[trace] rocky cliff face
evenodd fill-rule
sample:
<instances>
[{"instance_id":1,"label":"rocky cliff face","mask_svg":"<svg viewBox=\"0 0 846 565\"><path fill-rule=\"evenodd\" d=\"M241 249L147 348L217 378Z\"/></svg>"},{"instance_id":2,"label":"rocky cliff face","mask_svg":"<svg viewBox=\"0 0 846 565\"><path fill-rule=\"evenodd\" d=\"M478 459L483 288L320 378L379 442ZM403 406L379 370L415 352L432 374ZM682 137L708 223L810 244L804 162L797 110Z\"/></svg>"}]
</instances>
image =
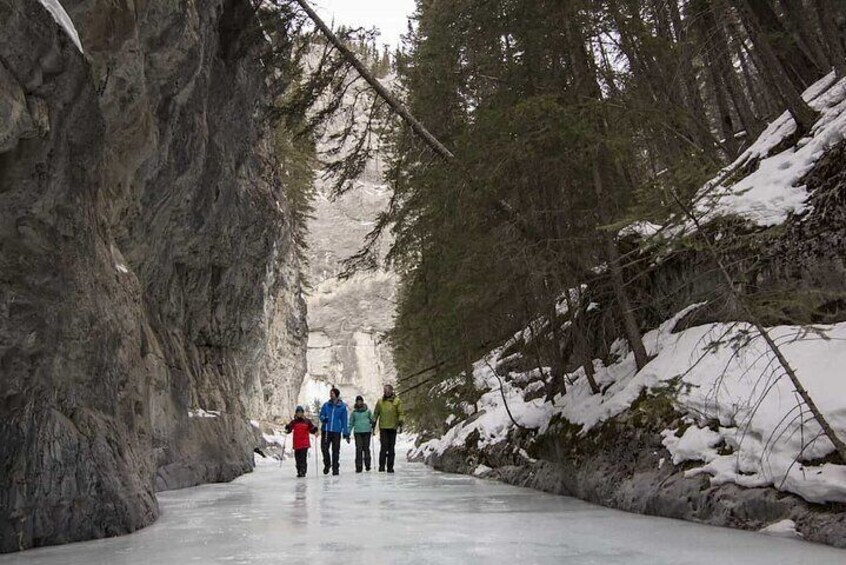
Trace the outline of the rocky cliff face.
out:
<instances>
[{"instance_id":1,"label":"rocky cliff face","mask_svg":"<svg viewBox=\"0 0 846 565\"><path fill-rule=\"evenodd\" d=\"M151 523L158 513L154 491L232 478L251 468L255 436L247 418L270 418L287 411L299 388L305 366L306 326L288 205L273 173L274 156L258 111L267 101L258 59L261 40L247 0L210 0L206 2L70 0L63 1L80 34L83 55L37 1L0 0L0 247L0 551L125 533Z\"/></svg>"},{"instance_id":2,"label":"rocky cliff face","mask_svg":"<svg viewBox=\"0 0 846 565\"><path fill-rule=\"evenodd\" d=\"M329 197L329 186L318 182L314 216L309 226L309 277L314 287L308 298L308 321L310 330L307 355L308 372L299 396L300 403L312 406L315 400L325 401L330 385L338 385L344 398L351 401L359 393L372 405L381 394L382 383L394 381L396 374L389 346L384 340L384 334L392 327L397 277L391 272L360 273L344 280L339 278L343 262L361 247L377 215L386 208L390 196L389 189L381 183L381 168L378 158L370 162L361 180L348 192L334 200Z\"/></svg>"}]
</instances>

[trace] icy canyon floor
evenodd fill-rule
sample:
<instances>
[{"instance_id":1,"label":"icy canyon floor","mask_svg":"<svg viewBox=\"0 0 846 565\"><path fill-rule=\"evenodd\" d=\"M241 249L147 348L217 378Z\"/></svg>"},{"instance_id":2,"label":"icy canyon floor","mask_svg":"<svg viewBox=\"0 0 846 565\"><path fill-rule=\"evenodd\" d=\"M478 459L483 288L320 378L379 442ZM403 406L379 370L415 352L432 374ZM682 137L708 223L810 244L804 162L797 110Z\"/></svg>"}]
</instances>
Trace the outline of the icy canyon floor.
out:
<instances>
[{"instance_id":1,"label":"icy canyon floor","mask_svg":"<svg viewBox=\"0 0 846 565\"><path fill-rule=\"evenodd\" d=\"M32 550L0 557L1 565L185 564L190 563L262 564L343 562L348 563L455 563L464 565L471 563L668 564L833 564L846 562L846 551L800 541L614 511L577 500L460 475L443 474L418 463L399 462L395 476L373 472L357 475L353 471L353 450L344 444L341 477L317 476L312 452L308 479L295 479L292 457L280 464L270 460L260 461L256 471L227 484L208 485L159 494L162 516L155 525L128 536Z\"/></svg>"}]
</instances>

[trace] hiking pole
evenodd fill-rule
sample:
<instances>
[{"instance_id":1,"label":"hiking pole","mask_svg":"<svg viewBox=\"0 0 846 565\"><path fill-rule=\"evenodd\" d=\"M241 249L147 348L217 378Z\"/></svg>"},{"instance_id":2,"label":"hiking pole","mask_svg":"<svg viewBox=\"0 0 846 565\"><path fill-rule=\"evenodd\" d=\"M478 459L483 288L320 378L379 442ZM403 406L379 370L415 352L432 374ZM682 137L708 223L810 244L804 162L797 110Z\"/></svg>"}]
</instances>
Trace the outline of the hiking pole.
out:
<instances>
[{"instance_id":1,"label":"hiking pole","mask_svg":"<svg viewBox=\"0 0 846 565\"><path fill-rule=\"evenodd\" d=\"M375 431L374 431L372 432L371 433L371 439L370 443L371 451L371 468L375 465L379 464L378 463L375 459Z\"/></svg>"},{"instance_id":2,"label":"hiking pole","mask_svg":"<svg viewBox=\"0 0 846 565\"><path fill-rule=\"evenodd\" d=\"M280 467L282 467L283 462L285 459L285 455L287 443L287 439L288 435L287 432L284 437L282 449L282 453L280 459Z\"/></svg>"},{"instance_id":3,"label":"hiking pole","mask_svg":"<svg viewBox=\"0 0 846 565\"><path fill-rule=\"evenodd\" d=\"M314 453L315 459L315 464L314 468L316 476L320 477L319 476L319 472L318 449L317 445L315 445L315 449ZM317 444L317 440L315 443Z\"/></svg>"},{"instance_id":4,"label":"hiking pole","mask_svg":"<svg viewBox=\"0 0 846 565\"><path fill-rule=\"evenodd\" d=\"M319 468L320 467L318 456L318 449L315 449L315 471L319 478L320 475ZM319 443L319 451L323 452L322 451L325 432L325 429L321 429L319 435L320 440Z\"/></svg>"}]
</instances>

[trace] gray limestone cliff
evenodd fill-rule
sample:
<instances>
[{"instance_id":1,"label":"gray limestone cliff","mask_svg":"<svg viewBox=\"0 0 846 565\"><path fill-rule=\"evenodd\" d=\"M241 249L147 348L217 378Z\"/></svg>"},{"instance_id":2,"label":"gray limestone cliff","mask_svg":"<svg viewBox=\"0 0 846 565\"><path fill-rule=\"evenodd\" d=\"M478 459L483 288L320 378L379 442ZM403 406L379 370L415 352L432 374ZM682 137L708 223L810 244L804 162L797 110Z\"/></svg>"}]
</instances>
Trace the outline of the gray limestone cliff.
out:
<instances>
[{"instance_id":1,"label":"gray limestone cliff","mask_svg":"<svg viewBox=\"0 0 846 565\"><path fill-rule=\"evenodd\" d=\"M154 491L230 479L252 468L252 450L259 438L247 419L278 417L294 402L304 373L307 329L289 206L273 169L275 161L259 111L268 102L258 57L262 40L247 0L209 0L204 2L73 0L63 2L79 33L83 54L37 1L0 0L0 258L0 552L126 533L152 523L159 513Z\"/></svg>"},{"instance_id":2,"label":"gray limestone cliff","mask_svg":"<svg viewBox=\"0 0 846 565\"><path fill-rule=\"evenodd\" d=\"M324 401L330 385L338 386L344 398L351 401L355 395L362 394L371 407L381 394L383 383L395 381L396 373L390 348L385 338L393 323L397 282L397 276L383 265L374 272L359 272L347 279L339 276L344 270L344 260L355 254L363 245L379 214L387 209L391 195L390 188L383 182L384 148L380 142L374 142L375 149L360 178L342 195L332 196L333 182L318 172L313 216L309 224L309 257L308 278L312 286L307 299L309 334L307 361L307 375L299 394L301 404L313 407L315 400ZM337 117L328 124L326 135L318 144L318 151L325 152L332 145L326 139L342 130L347 122ZM344 96L344 103L358 110L358 120L366 115L366 103L357 97L355 88ZM387 253L390 243L386 236L378 241L377 255L381 260ZM383 81L390 89L393 79L389 74Z\"/></svg>"}]
</instances>

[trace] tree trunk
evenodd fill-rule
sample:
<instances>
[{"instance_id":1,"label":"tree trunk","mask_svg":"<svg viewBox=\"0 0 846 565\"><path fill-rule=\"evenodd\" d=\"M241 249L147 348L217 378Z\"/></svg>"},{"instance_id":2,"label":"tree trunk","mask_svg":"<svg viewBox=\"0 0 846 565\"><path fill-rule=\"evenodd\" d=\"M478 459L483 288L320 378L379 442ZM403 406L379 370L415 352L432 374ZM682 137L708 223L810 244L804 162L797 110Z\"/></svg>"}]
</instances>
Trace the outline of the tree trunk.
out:
<instances>
[{"instance_id":1,"label":"tree trunk","mask_svg":"<svg viewBox=\"0 0 846 565\"><path fill-rule=\"evenodd\" d=\"M568 312L571 324L571 333L573 337L575 355L579 362L582 366L592 392L596 395L601 391L595 379L595 372L593 364L593 358L591 354L585 334L587 328L583 327L579 318L579 314L581 311L581 294L578 305L571 300L569 289L565 293L565 298L568 308Z\"/></svg>"},{"instance_id":2,"label":"tree trunk","mask_svg":"<svg viewBox=\"0 0 846 565\"><path fill-rule=\"evenodd\" d=\"M755 2L760 4L761 0L734 0L742 20L763 63L762 74L768 78L774 91L779 92L796 124L798 134L802 135L810 130L819 115L803 99L800 92L789 78L781 62L777 56L769 40L768 34L763 33L761 26L751 7Z\"/></svg>"},{"instance_id":3,"label":"tree trunk","mask_svg":"<svg viewBox=\"0 0 846 565\"><path fill-rule=\"evenodd\" d=\"M823 34L823 37L836 73L838 77L842 77L846 76L846 53L844 49L842 38L838 31L836 23L837 14L831 0L815 0L815 5L816 11Z\"/></svg>"},{"instance_id":4,"label":"tree trunk","mask_svg":"<svg viewBox=\"0 0 846 565\"><path fill-rule=\"evenodd\" d=\"M633 312L626 292L620 259L615 240L610 233L599 228L604 241L606 259L612 275L612 284L623 322L625 335L635 356L638 369L644 367L648 361L639 326ZM576 25L574 17L567 18L569 26L567 33L571 53L574 53L574 74L582 96L586 99L600 101L603 97L599 86L593 61L586 49L583 31ZM612 216L613 198L606 191L603 174L612 170L611 166L613 159L604 143L599 142L594 153L592 166L594 189L598 207L597 216L602 223L607 224ZM597 132L602 136L609 129L605 117L600 112L595 119Z\"/></svg>"},{"instance_id":5,"label":"tree trunk","mask_svg":"<svg viewBox=\"0 0 846 565\"><path fill-rule=\"evenodd\" d=\"M724 82L724 75L718 72L718 66L708 56L708 70L717 104L719 126L724 138L722 143L728 153L729 161L733 161L737 154L738 143L734 137L735 133Z\"/></svg>"},{"instance_id":6,"label":"tree trunk","mask_svg":"<svg viewBox=\"0 0 846 565\"><path fill-rule=\"evenodd\" d=\"M826 69L831 68L832 64L827 55L818 37L818 33L807 16L807 10L803 5L801 0L779 0L779 2L784 9L788 26L791 30L796 38L797 43L804 48L820 69Z\"/></svg>"},{"instance_id":7,"label":"tree trunk","mask_svg":"<svg viewBox=\"0 0 846 565\"><path fill-rule=\"evenodd\" d=\"M706 38L710 38L712 43L710 47L706 44L706 53L712 53L718 75L722 77L725 86L749 140L754 140L763 129L762 123L751 109L746 93L741 86L732 62L728 39L725 31L720 22L719 7L713 2L703 2L701 14L697 14L703 23Z\"/></svg>"},{"instance_id":8,"label":"tree trunk","mask_svg":"<svg viewBox=\"0 0 846 565\"><path fill-rule=\"evenodd\" d=\"M613 289L623 323L625 335L635 357L636 365L639 370L646 366L649 360L643 341L640 329L629 300L625 285L619 253L616 242L611 234L603 230L602 235L604 242L608 267L611 274L611 280ZM602 172L603 168L600 161L604 163L606 159L604 148L600 147L596 152L593 165L594 189L599 202L607 201L608 197L605 190Z\"/></svg>"},{"instance_id":9,"label":"tree trunk","mask_svg":"<svg viewBox=\"0 0 846 565\"><path fill-rule=\"evenodd\" d=\"M796 43L791 35L784 27L768 0L741 0L754 17L759 28L759 35L765 36L777 59L781 61L785 76L790 80L796 90L801 92L821 77L822 71L801 49Z\"/></svg>"},{"instance_id":10,"label":"tree trunk","mask_svg":"<svg viewBox=\"0 0 846 565\"><path fill-rule=\"evenodd\" d=\"M690 52L693 46L690 40L689 18L682 21L677 0L669 0L668 4L673 29L680 45L684 51L684 59L681 63L678 71L681 75L684 88L684 95L694 123L699 143L705 153L714 163L718 162L714 148L716 144L711 129L693 60L693 56Z\"/></svg>"},{"instance_id":11,"label":"tree trunk","mask_svg":"<svg viewBox=\"0 0 846 565\"><path fill-rule=\"evenodd\" d=\"M398 114L419 137L424 140L429 147L445 159L454 160L454 155L406 109L394 95L384 87L381 83L323 21L310 6L307 0L294 0L303 9L312 21L330 42L356 70L359 74L390 107L394 112Z\"/></svg>"},{"instance_id":12,"label":"tree trunk","mask_svg":"<svg viewBox=\"0 0 846 565\"><path fill-rule=\"evenodd\" d=\"M763 65L759 56L746 44L746 34L742 25L732 24L731 35L734 39L734 46L743 71L749 92L752 93L760 115L772 117L783 111L780 93L772 89L766 74L762 71ZM722 1L718 0L717 4L723 8Z\"/></svg>"}]
</instances>

